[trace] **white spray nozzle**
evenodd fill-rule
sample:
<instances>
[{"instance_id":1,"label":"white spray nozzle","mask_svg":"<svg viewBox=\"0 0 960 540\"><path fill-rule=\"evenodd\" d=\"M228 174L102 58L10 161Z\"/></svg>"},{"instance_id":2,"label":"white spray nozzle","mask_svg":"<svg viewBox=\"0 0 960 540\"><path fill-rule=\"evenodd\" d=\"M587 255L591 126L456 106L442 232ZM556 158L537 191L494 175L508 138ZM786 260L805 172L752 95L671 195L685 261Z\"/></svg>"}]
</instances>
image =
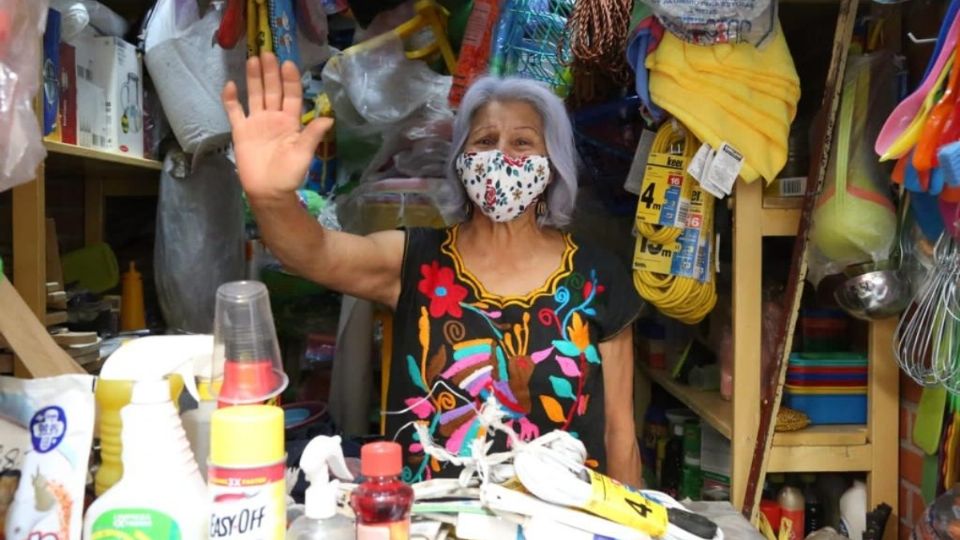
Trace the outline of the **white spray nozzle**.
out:
<instances>
[{"instance_id":1,"label":"white spray nozzle","mask_svg":"<svg viewBox=\"0 0 960 540\"><path fill-rule=\"evenodd\" d=\"M213 335L176 335L172 336L149 336L133 340L123 345L106 360L99 377L110 380L128 380L136 382L155 381L163 381L168 375L179 374L182 378L186 389L195 400L200 400L195 378L195 364L208 362L213 350Z\"/></svg>"},{"instance_id":2,"label":"white spray nozzle","mask_svg":"<svg viewBox=\"0 0 960 540\"><path fill-rule=\"evenodd\" d=\"M305 493L305 513L308 518L318 520L327 519L336 515L337 505L337 494L339 483L336 479L330 479L331 471L334 476L346 480L353 480L353 476L347 468L342 451L340 437L317 436L309 442L301 455L300 466L310 484Z\"/></svg>"}]
</instances>

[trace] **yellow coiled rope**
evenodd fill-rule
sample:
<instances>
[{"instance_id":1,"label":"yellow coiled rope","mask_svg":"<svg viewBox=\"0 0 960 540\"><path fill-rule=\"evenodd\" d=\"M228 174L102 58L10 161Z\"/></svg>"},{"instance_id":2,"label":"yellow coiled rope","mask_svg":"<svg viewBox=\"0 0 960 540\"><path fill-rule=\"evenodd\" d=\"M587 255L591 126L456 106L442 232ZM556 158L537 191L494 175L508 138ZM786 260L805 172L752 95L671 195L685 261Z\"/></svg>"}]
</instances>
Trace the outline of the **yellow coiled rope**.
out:
<instances>
[{"instance_id":1,"label":"yellow coiled rope","mask_svg":"<svg viewBox=\"0 0 960 540\"><path fill-rule=\"evenodd\" d=\"M660 310L663 314L687 324L696 324L705 318L717 304L712 249L711 260L707 262L709 278L705 284L696 279L657 273L645 270L634 270L634 285L640 295ZM682 155L686 157L688 163L697 150L697 140L686 130L676 130L672 122L666 122L658 131L652 146L652 152ZM663 227L642 223L637 219L636 226L638 233L654 244L670 245L676 242L684 229L673 227ZM705 191L701 191L703 202L704 226L700 234L713 241L712 215L714 204L713 197ZM684 171L684 182L697 182Z\"/></svg>"}]
</instances>

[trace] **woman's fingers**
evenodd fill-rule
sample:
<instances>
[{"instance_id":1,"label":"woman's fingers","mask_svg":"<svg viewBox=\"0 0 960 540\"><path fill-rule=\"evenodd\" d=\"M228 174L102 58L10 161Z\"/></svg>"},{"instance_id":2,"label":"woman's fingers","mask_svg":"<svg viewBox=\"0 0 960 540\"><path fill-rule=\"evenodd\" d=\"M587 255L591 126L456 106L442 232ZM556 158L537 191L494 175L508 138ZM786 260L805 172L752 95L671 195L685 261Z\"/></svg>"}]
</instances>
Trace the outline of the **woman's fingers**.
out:
<instances>
[{"instance_id":1,"label":"woman's fingers","mask_svg":"<svg viewBox=\"0 0 960 540\"><path fill-rule=\"evenodd\" d=\"M313 153L319 145L325 135L333 125L333 119L325 117L318 117L313 120L305 127L301 133L297 144L301 146L303 150Z\"/></svg>"},{"instance_id":2,"label":"woman's fingers","mask_svg":"<svg viewBox=\"0 0 960 540\"><path fill-rule=\"evenodd\" d=\"M262 73L260 59L256 56L249 58L246 64L247 89L248 97L248 109L251 114L264 110Z\"/></svg>"},{"instance_id":3,"label":"woman's fingers","mask_svg":"<svg viewBox=\"0 0 960 540\"><path fill-rule=\"evenodd\" d=\"M238 93L236 85L233 81L228 81L223 90L222 95L222 101L230 123L233 130L237 129L245 118L243 108L238 99Z\"/></svg>"},{"instance_id":4,"label":"woman's fingers","mask_svg":"<svg viewBox=\"0 0 960 540\"><path fill-rule=\"evenodd\" d=\"M283 97L283 90L280 77L280 71L276 56L271 53L262 53L261 60L264 93L263 100L265 110L272 111L280 111Z\"/></svg>"},{"instance_id":5,"label":"woman's fingers","mask_svg":"<svg viewBox=\"0 0 960 540\"><path fill-rule=\"evenodd\" d=\"M283 63L281 67L282 87L283 94L282 107L283 111L294 115L299 119L302 112L302 89L299 71L294 63L288 60Z\"/></svg>"}]
</instances>

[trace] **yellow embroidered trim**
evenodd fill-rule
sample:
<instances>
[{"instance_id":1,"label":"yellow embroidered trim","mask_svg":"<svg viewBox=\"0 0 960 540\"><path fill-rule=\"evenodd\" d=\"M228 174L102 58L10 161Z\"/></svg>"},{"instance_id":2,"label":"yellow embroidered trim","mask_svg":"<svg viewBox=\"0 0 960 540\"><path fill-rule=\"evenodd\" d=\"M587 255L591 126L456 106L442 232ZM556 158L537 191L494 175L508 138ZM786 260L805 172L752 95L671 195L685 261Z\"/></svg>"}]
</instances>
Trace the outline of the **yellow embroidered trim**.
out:
<instances>
[{"instance_id":1,"label":"yellow embroidered trim","mask_svg":"<svg viewBox=\"0 0 960 540\"><path fill-rule=\"evenodd\" d=\"M541 287L524 296L503 296L491 293L486 289L480 280L467 269L456 247L456 242L459 230L459 225L447 229L447 238L441 246L441 251L453 259L457 276L472 289L475 297L479 300L488 302L501 309L509 305L518 305L525 309L530 308L535 300L542 295L553 294L560 280L568 276L573 270L573 258L578 249L569 233L563 233L565 248L561 264L551 275Z\"/></svg>"}]
</instances>

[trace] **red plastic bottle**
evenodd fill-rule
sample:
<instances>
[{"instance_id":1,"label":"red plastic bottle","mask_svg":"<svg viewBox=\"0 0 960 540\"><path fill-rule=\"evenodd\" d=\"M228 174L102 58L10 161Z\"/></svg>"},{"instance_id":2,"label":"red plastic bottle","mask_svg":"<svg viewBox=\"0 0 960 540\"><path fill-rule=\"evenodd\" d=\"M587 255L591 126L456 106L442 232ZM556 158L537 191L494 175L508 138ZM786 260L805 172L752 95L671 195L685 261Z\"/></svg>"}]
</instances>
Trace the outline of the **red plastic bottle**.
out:
<instances>
[{"instance_id":1,"label":"red plastic bottle","mask_svg":"<svg viewBox=\"0 0 960 540\"><path fill-rule=\"evenodd\" d=\"M364 445L361 450L361 473L365 480L351 494L351 503L357 518L357 540L405 540L409 539L410 515L414 496L412 488L400 479L402 467L402 450L399 444L391 442L377 442Z\"/></svg>"}]
</instances>

